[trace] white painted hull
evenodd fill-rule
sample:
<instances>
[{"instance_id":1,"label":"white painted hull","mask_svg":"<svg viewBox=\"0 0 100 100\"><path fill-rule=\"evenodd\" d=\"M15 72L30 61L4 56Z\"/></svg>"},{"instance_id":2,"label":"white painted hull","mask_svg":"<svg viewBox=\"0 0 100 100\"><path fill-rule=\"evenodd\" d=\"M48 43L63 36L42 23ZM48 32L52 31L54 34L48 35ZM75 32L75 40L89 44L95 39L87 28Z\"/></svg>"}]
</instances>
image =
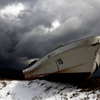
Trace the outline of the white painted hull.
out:
<instances>
[{"instance_id":1,"label":"white painted hull","mask_svg":"<svg viewBox=\"0 0 100 100\"><path fill-rule=\"evenodd\" d=\"M24 70L23 71L24 74L26 79L33 79L45 76L51 74L65 74L86 73L90 74L87 77L91 76L98 67L100 62L100 36L95 36L97 37L92 37L81 40L65 45L62 46L57 48L58 49L55 49L49 53L47 54L43 57L36 63L30 67Z\"/></svg>"}]
</instances>

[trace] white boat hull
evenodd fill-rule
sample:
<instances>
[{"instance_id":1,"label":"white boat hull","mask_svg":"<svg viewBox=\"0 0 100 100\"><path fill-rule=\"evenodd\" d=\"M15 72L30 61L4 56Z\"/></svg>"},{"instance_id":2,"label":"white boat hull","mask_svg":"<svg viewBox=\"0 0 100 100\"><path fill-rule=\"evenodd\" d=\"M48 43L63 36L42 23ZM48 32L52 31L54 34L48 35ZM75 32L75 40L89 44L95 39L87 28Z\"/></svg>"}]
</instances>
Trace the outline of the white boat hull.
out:
<instances>
[{"instance_id":1,"label":"white boat hull","mask_svg":"<svg viewBox=\"0 0 100 100\"><path fill-rule=\"evenodd\" d=\"M74 76L75 74L78 75L87 76L84 78L87 78L91 76L99 66L100 62L100 38L98 35L97 37L93 37L85 39L78 41L65 45L61 46L47 54L43 57L36 63L30 67L24 70L23 69L24 76L25 74L25 79L33 79L49 75L51 74L56 75L65 75L65 74L69 76L69 75ZM78 79L78 76L77 77Z\"/></svg>"}]
</instances>

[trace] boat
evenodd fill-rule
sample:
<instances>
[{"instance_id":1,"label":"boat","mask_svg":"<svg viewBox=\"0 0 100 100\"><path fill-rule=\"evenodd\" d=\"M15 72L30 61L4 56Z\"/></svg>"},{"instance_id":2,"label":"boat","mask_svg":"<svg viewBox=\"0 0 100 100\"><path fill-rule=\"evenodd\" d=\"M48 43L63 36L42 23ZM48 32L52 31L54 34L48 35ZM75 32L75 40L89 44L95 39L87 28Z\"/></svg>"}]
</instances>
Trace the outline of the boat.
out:
<instances>
[{"instance_id":1,"label":"boat","mask_svg":"<svg viewBox=\"0 0 100 100\"><path fill-rule=\"evenodd\" d=\"M23 70L23 74L25 75L25 79L27 80L36 79L38 78L50 76L50 78L54 79L62 79L66 80L71 79L71 80L87 79L92 76L93 73L98 69L100 62L100 36L94 36L90 37L83 39L63 45L60 46L48 53L37 61L34 61L37 63L35 63L28 68L27 68Z\"/></svg>"}]
</instances>

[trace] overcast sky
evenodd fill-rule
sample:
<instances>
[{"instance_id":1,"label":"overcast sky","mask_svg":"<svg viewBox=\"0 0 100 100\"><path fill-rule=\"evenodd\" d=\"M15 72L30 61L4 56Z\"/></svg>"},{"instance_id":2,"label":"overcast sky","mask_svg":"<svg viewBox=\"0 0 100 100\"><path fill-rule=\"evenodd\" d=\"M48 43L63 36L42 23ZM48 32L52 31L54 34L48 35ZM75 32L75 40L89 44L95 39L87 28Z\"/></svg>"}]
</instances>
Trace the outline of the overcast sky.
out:
<instances>
[{"instance_id":1,"label":"overcast sky","mask_svg":"<svg viewBox=\"0 0 100 100\"><path fill-rule=\"evenodd\" d=\"M100 0L0 0L0 67L8 67L22 69L27 66L30 60L30 59L39 58L51 50L63 44L87 37L99 35L100 33Z\"/></svg>"}]
</instances>

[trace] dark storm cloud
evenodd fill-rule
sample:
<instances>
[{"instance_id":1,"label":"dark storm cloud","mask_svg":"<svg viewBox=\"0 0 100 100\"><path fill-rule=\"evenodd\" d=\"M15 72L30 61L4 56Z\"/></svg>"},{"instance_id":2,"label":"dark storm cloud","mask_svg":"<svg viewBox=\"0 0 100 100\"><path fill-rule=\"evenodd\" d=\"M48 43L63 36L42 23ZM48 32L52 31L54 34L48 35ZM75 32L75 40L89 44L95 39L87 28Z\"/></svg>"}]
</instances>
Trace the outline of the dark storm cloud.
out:
<instances>
[{"instance_id":1,"label":"dark storm cloud","mask_svg":"<svg viewBox=\"0 0 100 100\"><path fill-rule=\"evenodd\" d=\"M3 8L7 6L8 5L16 4L20 2L20 3L27 4L32 4L33 6L39 1L37 0L32 0L34 1L30 0L5 0L7 1L3 0L0 0L0 8Z\"/></svg>"},{"instance_id":2,"label":"dark storm cloud","mask_svg":"<svg viewBox=\"0 0 100 100\"><path fill-rule=\"evenodd\" d=\"M90 36L99 35L100 23L100 5L99 1L95 1L91 0L87 2L86 0L82 1L74 0L76 1L66 0L61 0L63 1L55 0L47 0L49 1L43 0L33 0L35 1L28 0L30 1L22 0L9 0L5 1L0 1L0 9L2 9L9 5L20 3L22 3L23 4L25 8L16 16L15 17L11 15L5 13L3 18L1 13L0 22L0 62L1 66L16 68L23 68L27 66L28 64L28 60L30 59L39 58L51 50L59 46L75 40L84 38ZM60 24L60 26L59 27L52 31L49 30L53 28L52 23L57 20ZM48 29L48 32L45 31Z\"/></svg>"}]
</instances>

